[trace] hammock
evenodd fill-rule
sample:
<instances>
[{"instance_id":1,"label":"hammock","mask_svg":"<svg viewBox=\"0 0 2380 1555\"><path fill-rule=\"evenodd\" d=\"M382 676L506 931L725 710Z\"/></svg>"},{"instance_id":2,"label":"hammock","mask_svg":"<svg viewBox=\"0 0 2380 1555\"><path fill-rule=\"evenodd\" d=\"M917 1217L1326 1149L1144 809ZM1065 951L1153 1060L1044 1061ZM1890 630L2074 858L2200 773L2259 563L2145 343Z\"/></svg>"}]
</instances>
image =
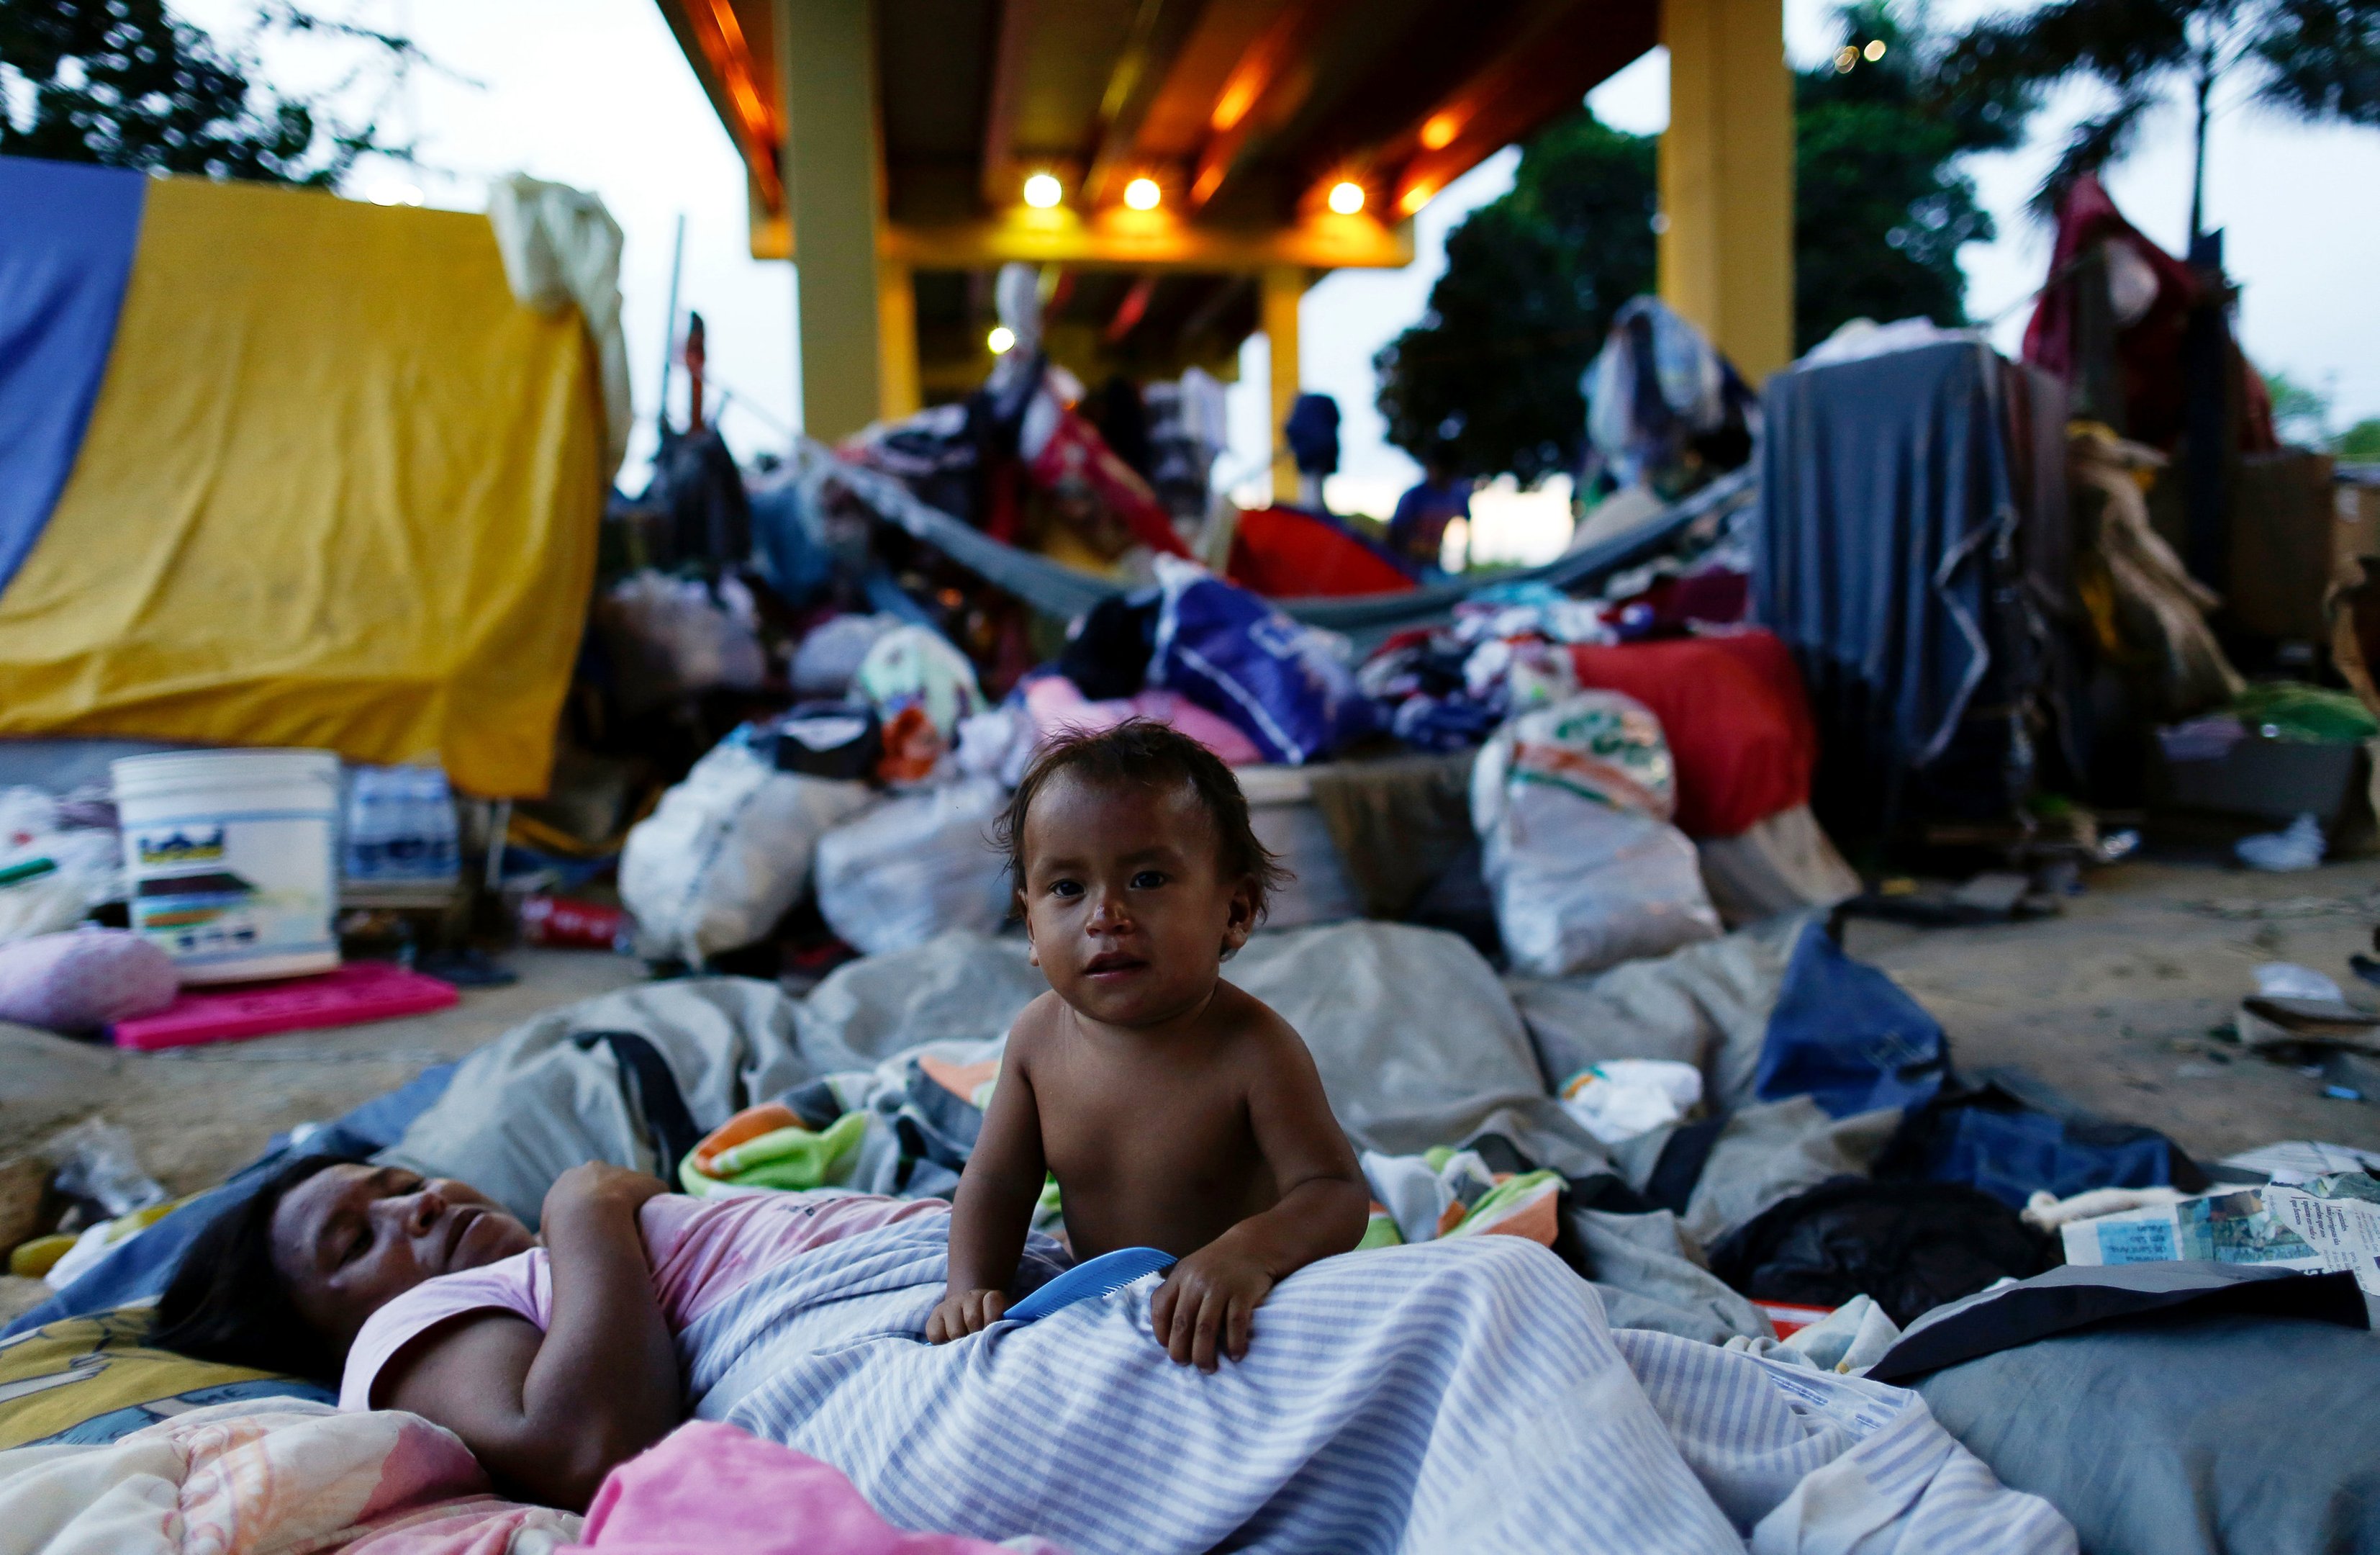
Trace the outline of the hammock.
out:
<instances>
[{"instance_id":1,"label":"hammock","mask_svg":"<svg viewBox=\"0 0 2380 1555\"><path fill-rule=\"evenodd\" d=\"M1488 588L1535 582L1578 593L1658 553L1686 528L1704 517L1731 514L1757 498L1756 465L1749 465L1718 479L1628 531L1534 568L1443 583L1392 594L1347 598L1281 599L1271 602L1299 621L1341 632L1366 648L1402 629L1446 620L1460 602ZM1082 614L1105 598L1129 590L1125 583L1082 572L1004 543L921 500L892 477L839 460L823 445L805 438L795 450L805 511L814 514L830 481L849 492L878 516L1043 613L1068 620Z\"/></svg>"}]
</instances>

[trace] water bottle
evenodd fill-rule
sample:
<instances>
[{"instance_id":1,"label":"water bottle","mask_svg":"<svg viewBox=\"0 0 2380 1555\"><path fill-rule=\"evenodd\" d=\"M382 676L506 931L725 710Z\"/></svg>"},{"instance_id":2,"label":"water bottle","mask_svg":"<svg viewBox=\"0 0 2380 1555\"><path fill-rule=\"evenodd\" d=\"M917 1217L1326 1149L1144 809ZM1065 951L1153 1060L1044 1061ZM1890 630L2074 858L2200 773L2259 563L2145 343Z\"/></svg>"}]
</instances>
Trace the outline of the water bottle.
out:
<instances>
[{"instance_id":1,"label":"water bottle","mask_svg":"<svg viewBox=\"0 0 2380 1555\"><path fill-rule=\"evenodd\" d=\"M388 878L392 835L399 819L399 796L392 790L390 769L361 767L352 769L346 801L345 872L351 881L374 881Z\"/></svg>"},{"instance_id":2,"label":"water bottle","mask_svg":"<svg viewBox=\"0 0 2380 1555\"><path fill-rule=\"evenodd\" d=\"M416 795L419 812L418 832L422 843L421 875L425 881L443 883L454 881L458 876L460 847L458 822L452 792L442 770L432 765L418 769Z\"/></svg>"}]
</instances>

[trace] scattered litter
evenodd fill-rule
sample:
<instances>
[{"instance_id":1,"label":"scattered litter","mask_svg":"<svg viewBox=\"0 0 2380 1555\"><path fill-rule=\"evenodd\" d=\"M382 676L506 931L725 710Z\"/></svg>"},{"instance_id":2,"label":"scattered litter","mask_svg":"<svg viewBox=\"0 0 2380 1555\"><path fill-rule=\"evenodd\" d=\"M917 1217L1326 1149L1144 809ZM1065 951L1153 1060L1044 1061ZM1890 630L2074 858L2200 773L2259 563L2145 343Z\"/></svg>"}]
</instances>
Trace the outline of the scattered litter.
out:
<instances>
[{"instance_id":1,"label":"scattered litter","mask_svg":"<svg viewBox=\"0 0 2380 1555\"><path fill-rule=\"evenodd\" d=\"M522 899L516 916L522 940L528 944L552 948L589 949L626 952L633 948L635 925L629 916L621 908L543 893L533 893Z\"/></svg>"},{"instance_id":2,"label":"scattered litter","mask_svg":"<svg viewBox=\"0 0 2380 1555\"><path fill-rule=\"evenodd\" d=\"M166 1201L166 1190L140 1168L133 1137L125 1129L103 1118L92 1117L62 1131L44 1143L42 1153L55 1165L55 1189L70 1198L93 1202L108 1217L120 1217Z\"/></svg>"},{"instance_id":3,"label":"scattered litter","mask_svg":"<svg viewBox=\"0 0 2380 1555\"><path fill-rule=\"evenodd\" d=\"M2216 898L2178 904L2176 909L2229 921L2287 920L2337 917L2365 918L2380 917L2380 888L2351 895L2301 896L2271 899L2241 898Z\"/></svg>"},{"instance_id":4,"label":"scattered litter","mask_svg":"<svg viewBox=\"0 0 2380 1555\"><path fill-rule=\"evenodd\" d=\"M2254 968L2258 995L2270 998L2344 1002L2344 992L2333 979L2314 969L2297 964L2271 961Z\"/></svg>"},{"instance_id":5,"label":"scattered litter","mask_svg":"<svg viewBox=\"0 0 2380 1555\"><path fill-rule=\"evenodd\" d=\"M2244 865L2270 871L2295 871L2313 869L2321 863L2327 848L2321 826L2313 813L2301 814L2285 831L2245 837L2235 844L2235 853Z\"/></svg>"},{"instance_id":6,"label":"scattered litter","mask_svg":"<svg viewBox=\"0 0 2380 1555\"><path fill-rule=\"evenodd\" d=\"M1564 1109L1604 1145L1616 1145L1685 1118L1703 1098L1702 1073L1693 1064L1670 1060L1616 1059L1597 1063L1570 1079L1560 1089Z\"/></svg>"},{"instance_id":7,"label":"scattered litter","mask_svg":"<svg viewBox=\"0 0 2380 1555\"><path fill-rule=\"evenodd\" d=\"M2235 1027L2241 1042L2252 1050L2270 1052L2306 1048L2347 1048L2380 1054L2380 1016L2354 1008L2338 1000L2276 999L2259 996L2243 1000L2235 1015Z\"/></svg>"},{"instance_id":8,"label":"scattered litter","mask_svg":"<svg viewBox=\"0 0 2380 1555\"><path fill-rule=\"evenodd\" d=\"M2293 1182L2359 1170L2380 1172L2380 1153L2336 1143L2293 1140L2277 1142L2221 1159L2217 1164L2240 1171L2269 1175L2276 1181Z\"/></svg>"},{"instance_id":9,"label":"scattered litter","mask_svg":"<svg viewBox=\"0 0 2380 1555\"><path fill-rule=\"evenodd\" d=\"M2354 1168L2295 1183L2223 1191L2071 1223L2060 1228L2067 1262L2077 1266L2192 1260L2271 1265L2310 1270L2351 1270L2367 1294L2380 1295L2380 1184L2362 1170Z\"/></svg>"},{"instance_id":10,"label":"scattered litter","mask_svg":"<svg viewBox=\"0 0 2380 1555\"><path fill-rule=\"evenodd\" d=\"M2057 1230L2069 1223L2135 1209L2176 1204L2188 1196L2167 1185L2138 1188L2111 1187L2089 1190L2062 1198L2044 1190L2032 1195L2021 1216L2029 1224L2042 1231Z\"/></svg>"}]
</instances>

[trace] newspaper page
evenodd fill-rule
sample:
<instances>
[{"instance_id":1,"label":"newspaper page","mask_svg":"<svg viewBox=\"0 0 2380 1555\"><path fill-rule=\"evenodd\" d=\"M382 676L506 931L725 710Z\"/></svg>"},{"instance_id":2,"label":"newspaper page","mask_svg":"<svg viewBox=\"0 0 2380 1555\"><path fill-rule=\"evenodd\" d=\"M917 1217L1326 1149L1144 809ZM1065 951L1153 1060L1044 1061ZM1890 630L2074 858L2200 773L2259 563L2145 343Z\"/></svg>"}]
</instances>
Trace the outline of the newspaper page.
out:
<instances>
[{"instance_id":1,"label":"newspaper page","mask_svg":"<svg viewBox=\"0 0 2380 1555\"><path fill-rule=\"evenodd\" d=\"M2300 1186L2272 1186L2264 1191L2273 1214L2321 1256L2323 1269L2351 1270L2366 1295L2380 1296L2380 1181L2362 1172L2315 1179Z\"/></svg>"},{"instance_id":2,"label":"newspaper page","mask_svg":"<svg viewBox=\"0 0 2380 1555\"><path fill-rule=\"evenodd\" d=\"M2243 1189L2207 1195L2171 1205L2125 1212L2065 1225L2061 1230L2068 1264L2107 1265L2180 1260L2209 1260L2232 1263L2273 1264L2315 1270L2325 1267L2320 1257L2288 1222L2277 1219L2265 1208L2262 1190Z\"/></svg>"}]
</instances>

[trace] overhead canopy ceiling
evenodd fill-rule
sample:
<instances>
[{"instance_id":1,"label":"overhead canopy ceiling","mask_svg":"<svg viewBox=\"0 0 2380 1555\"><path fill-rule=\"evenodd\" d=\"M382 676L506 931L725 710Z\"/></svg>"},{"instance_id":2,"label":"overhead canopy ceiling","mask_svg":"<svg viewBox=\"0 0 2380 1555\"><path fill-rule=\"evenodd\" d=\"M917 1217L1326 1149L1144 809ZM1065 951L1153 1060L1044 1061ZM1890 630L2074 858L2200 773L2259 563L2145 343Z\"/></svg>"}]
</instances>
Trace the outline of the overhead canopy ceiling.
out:
<instances>
[{"instance_id":1,"label":"overhead canopy ceiling","mask_svg":"<svg viewBox=\"0 0 2380 1555\"><path fill-rule=\"evenodd\" d=\"M1080 264L1135 267L1131 244L1104 243L1095 228L1136 177L1153 178L1183 242L1142 256L1156 262L1232 273L1281 258L1281 235L1330 227L1324 202L1332 185L1352 181L1365 191L1364 214L1298 253L1316 265L1396 263L1411 248L1390 233L1457 176L1565 109L1658 41L1658 0L874 0L889 247L921 268L959 268L991 250L984 235L1021 212L1023 180L1035 172L1055 173L1065 190L1062 217L1085 225L1075 237L1050 237L1049 257ZM751 171L756 252L790 251L778 157L783 137L773 18L782 0L658 0Z\"/></svg>"}]
</instances>

